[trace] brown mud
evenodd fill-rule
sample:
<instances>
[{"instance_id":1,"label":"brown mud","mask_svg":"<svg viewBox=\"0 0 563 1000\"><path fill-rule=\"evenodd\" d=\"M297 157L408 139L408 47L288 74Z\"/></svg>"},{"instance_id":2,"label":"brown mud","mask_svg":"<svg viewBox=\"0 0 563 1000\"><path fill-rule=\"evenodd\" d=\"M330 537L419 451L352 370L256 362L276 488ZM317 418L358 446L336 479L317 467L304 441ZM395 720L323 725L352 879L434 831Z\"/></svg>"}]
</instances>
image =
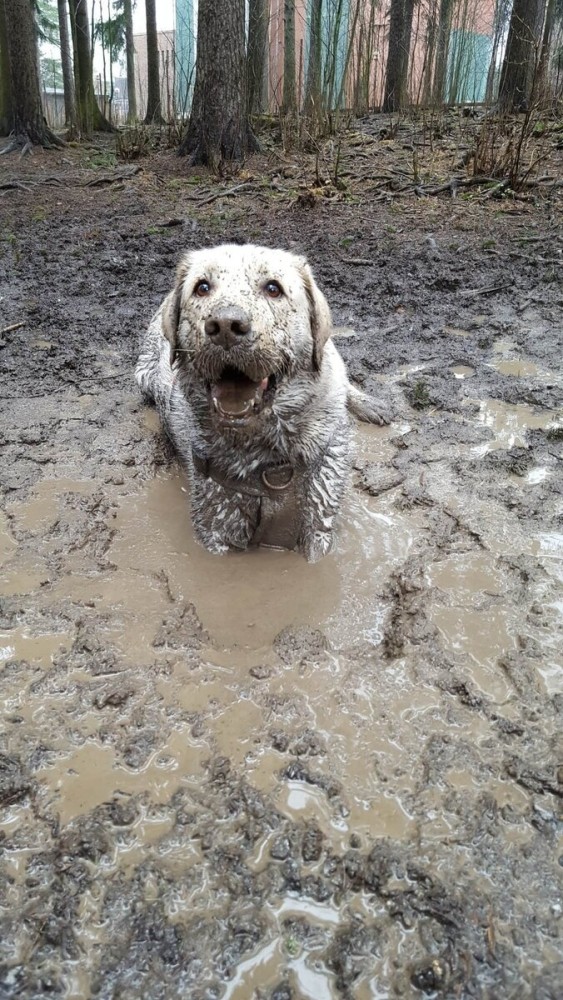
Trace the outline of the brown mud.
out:
<instances>
[{"instance_id":1,"label":"brown mud","mask_svg":"<svg viewBox=\"0 0 563 1000\"><path fill-rule=\"evenodd\" d=\"M493 203L467 197L312 200L246 192L198 208L191 195L198 181L173 156L161 153L119 184L81 186L92 171L75 152L36 154L20 188L7 188L0 202L2 507L0 522L0 997L311 1000L424 997L556 999L563 981L562 918L561 738L563 701L562 372L561 198ZM354 378L394 415L389 428L358 427L354 476L335 555L312 567L293 554L262 551L216 558L196 546L190 532L187 491L153 412L142 404L132 379L137 336L168 289L181 250L222 240L258 240L307 253L334 310L337 341Z\"/></svg>"}]
</instances>

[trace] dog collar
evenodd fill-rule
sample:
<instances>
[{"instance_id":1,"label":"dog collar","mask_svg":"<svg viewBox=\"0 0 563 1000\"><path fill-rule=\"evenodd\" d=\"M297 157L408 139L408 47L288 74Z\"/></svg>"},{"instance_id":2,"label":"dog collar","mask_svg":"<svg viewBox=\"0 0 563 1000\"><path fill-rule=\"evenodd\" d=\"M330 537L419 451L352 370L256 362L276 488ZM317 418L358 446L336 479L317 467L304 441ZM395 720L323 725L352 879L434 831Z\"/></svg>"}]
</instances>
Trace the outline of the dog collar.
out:
<instances>
[{"instance_id":1,"label":"dog collar","mask_svg":"<svg viewBox=\"0 0 563 1000\"><path fill-rule=\"evenodd\" d=\"M214 481L229 491L258 498L260 502L258 522L249 544L292 550L297 547L302 521L297 489L302 473L289 463L269 463L256 469L246 478L242 479L225 474L217 462L212 459L204 459L192 451L192 459L195 470L203 476Z\"/></svg>"}]
</instances>

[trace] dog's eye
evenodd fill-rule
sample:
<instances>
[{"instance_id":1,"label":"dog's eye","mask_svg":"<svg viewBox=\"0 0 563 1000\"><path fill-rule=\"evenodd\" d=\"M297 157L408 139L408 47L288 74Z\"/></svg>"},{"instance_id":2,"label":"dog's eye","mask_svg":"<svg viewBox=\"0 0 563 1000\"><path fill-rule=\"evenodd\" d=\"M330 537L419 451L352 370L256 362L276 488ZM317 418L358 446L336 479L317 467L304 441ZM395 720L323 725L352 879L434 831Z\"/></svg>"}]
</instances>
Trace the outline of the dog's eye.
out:
<instances>
[{"instance_id":1,"label":"dog's eye","mask_svg":"<svg viewBox=\"0 0 563 1000\"><path fill-rule=\"evenodd\" d=\"M194 294L199 297L203 297L208 295L211 291L211 287L209 282L205 280L200 280L196 285L194 289Z\"/></svg>"},{"instance_id":2,"label":"dog's eye","mask_svg":"<svg viewBox=\"0 0 563 1000\"><path fill-rule=\"evenodd\" d=\"M271 298L278 298L283 295L283 291L280 285L277 281L272 280L267 282L264 288L265 293Z\"/></svg>"}]
</instances>

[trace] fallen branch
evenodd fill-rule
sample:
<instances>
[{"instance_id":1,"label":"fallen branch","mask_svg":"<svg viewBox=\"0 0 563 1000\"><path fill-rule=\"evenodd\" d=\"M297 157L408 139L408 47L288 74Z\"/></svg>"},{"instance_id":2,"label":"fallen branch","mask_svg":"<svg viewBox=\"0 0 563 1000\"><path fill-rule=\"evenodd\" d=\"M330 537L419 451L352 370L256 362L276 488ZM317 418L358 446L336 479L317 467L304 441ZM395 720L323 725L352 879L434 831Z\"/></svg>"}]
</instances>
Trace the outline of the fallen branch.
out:
<instances>
[{"instance_id":1,"label":"fallen branch","mask_svg":"<svg viewBox=\"0 0 563 1000\"><path fill-rule=\"evenodd\" d=\"M8 145L0 150L0 155L4 155L16 150L20 148L19 142L14 138Z\"/></svg>"},{"instance_id":2,"label":"fallen branch","mask_svg":"<svg viewBox=\"0 0 563 1000\"><path fill-rule=\"evenodd\" d=\"M237 192L241 190L250 188L254 186L254 184L249 182L244 182L229 189L216 192L208 197L200 200L195 203L199 206L203 206L209 204L222 197L232 196Z\"/></svg>"},{"instance_id":3,"label":"fallen branch","mask_svg":"<svg viewBox=\"0 0 563 1000\"><path fill-rule=\"evenodd\" d=\"M490 199L502 193L509 188L509 182L508 178L506 178L496 184L491 188L490 188L481 196L480 201L485 201Z\"/></svg>"},{"instance_id":4,"label":"fallen branch","mask_svg":"<svg viewBox=\"0 0 563 1000\"><path fill-rule=\"evenodd\" d=\"M20 321L3 328L4 329L0 329L0 336L18 329L23 327L26 325L26 321Z\"/></svg>"},{"instance_id":5,"label":"fallen branch","mask_svg":"<svg viewBox=\"0 0 563 1000\"><path fill-rule=\"evenodd\" d=\"M10 180L0 184L0 190L5 190L16 189L23 190L27 192L31 192L31 187L17 180Z\"/></svg>"},{"instance_id":6,"label":"fallen branch","mask_svg":"<svg viewBox=\"0 0 563 1000\"><path fill-rule=\"evenodd\" d=\"M455 197L459 188L464 188L486 184L494 183L495 179L485 175L474 175L470 177L460 177L454 176L447 182L437 187L425 187L421 185L414 186L414 193L419 196L434 196L449 190L452 196ZM506 183L503 180L501 184Z\"/></svg>"},{"instance_id":7,"label":"fallen branch","mask_svg":"<svg viewBox=\"0 0 563 1000\"><path fill-rule=\"evenodd\" d=\"M481 295L493 294L513 287L513 282L495 286L489 286L475 289L461 290L459 294L465 297L471 297Z\"/></svg>"},{"instance_id":8,"label":"fallen branch","mask_svg":"<svg viewBox=\"0 0 563 1000\"><path fill-rule=\"evenodd\" d=\"M517 258L532 263L538 263L550 265L556 264L561 266L563 263L563 256L561 259L547 258L539 256L531 256L518 251L510 250L505 253L490 248L486 248L485 252L497 256L504 258L505 257Z\"/></svg>"},{"instance_id":9,"label":"fallen branch","mask_svg":"<svg viewBox=\"0 0 563 1000\"><path fill-rule=\"evenodd\" d=\"M129 179L141 172L143 168L139 165L135 165L126 170L121 171L110 175L108 174L93 178L85 182L79 186L86 187L95 187L102 186L106 184L110 185L116 183Z\"/></svg>"},{"instance_id":10,"label":"fallen branch","mask_svg":"<svg viewBox=\"0 0 563 1000\"><path fill-rule=\"evenodd\" d=\"M207 195L210 191L209 187L204 189L200 189L194 194L187 194L184 196L185 200L197 202L200 202L202 195Z\"/></svg>"}]
</instances>

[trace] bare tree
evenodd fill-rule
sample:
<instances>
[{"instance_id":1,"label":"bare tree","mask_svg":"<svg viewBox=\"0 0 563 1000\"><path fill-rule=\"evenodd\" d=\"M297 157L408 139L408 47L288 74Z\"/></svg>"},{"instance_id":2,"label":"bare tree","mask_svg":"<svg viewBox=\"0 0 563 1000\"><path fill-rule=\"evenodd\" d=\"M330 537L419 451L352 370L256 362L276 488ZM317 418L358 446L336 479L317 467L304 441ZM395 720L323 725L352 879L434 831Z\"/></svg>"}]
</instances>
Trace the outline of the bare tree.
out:
<instances>
[{"instance_id":1,"label":"bare tree","mask_svg":"<svg viewBox=\"0 0 563 1000\"><path fill-rule=\"evenodd\" d=\"M284 0L284 58L283 81L282 109L285 114L295 113L296 108L296 56L295 33L295 0Z\"/></svg>"},{"instance_id":2,"label":"bare tree","mask_svg":"<svg viewBox=\"0 0 563 1000\"><path fill-rule=\"evenodd\" d=\"M249 0L247 67L247 103L248 115L263 112L267 106L268 37L269 17L269 0Z\"/></svg>"},{"instance_id":3,"label":"bare tree","mask_svg":"<svg viewBox=\"0 0 563 1000\"><path fill-rule=\"evenodd\" d=\"M422 96L421 100L423 105L428 105L431 100L434 63L436 43L437 27L437 9L436 0L431 0L429 6L426 27L426 35L424 49L424 61L422 73Z\"/></svg>"},{"instance_id":4,"label":"bare tree","mask_svg":"<svg viewBox=\"0 0 563 1000\"><path fill-rule=\"evenodd\" d=\"M538 86L543 89L545 86L548 67L551 42L556 16L557 0L547 0L547 8L545 14L544 28L541 45L538 68Z\"/></svg>"},{"instance_id":5,"label":"bare tree","mask_svg":"<svg viewBox=\"0 0 563 1000\"><path fill-rule=\"evenodd\" d=\"M145 0L146 14L147 64L148 76L147 85L147 106L145 118L145 123L162 123L159 66L158 38L156 20L156 7L155 0Z\"/></svg>"},{"instance_id":6,"label":"bare tree","mask_svg":"<svg viewBox=\"0 0 563 1000\"><path fill-rule=\"evenodd\" d=\"M340 105L342 91L341 82L349 59L350 47L349 43L352 39L352 31L356 17L357 5L353 12L351 26L348 19L350 12L344 0L331 0L327 11L328 15L327 24L327 42L325 52L323 79L323 89L326 108L332 109Z\"/></svg>"},{"instance_id":7,"label":"bare tree","mask_svg":"<svg viewBox=\"0 0 563 1000\"><path fill-rule=\"evenodd\" d=\"M179 149L179 154L190 156L192 163L218 167L222 161L241 161L246 153L258 147L249 125L245 89L245 0L199 0L195 89L189 124Z\"/></svg>"},{"instance_id":8,"label":"bare tree","mask_svg":"<svg viewBox=\"0 0 563 1000\"><path fill-rule=\"evenodd\" d=\"M391 0L389 32L389 41L383 106L383 110L387 112L400 110L404 106L411 39L414 4L414 0Z\"/></svg>"},{"instance_id":9,"label":"bare tree","mask_svg":"<svg viewBox=\"0 0 563 1000\"><path fill-rule=\"evenodd\" d=\"M6 132L14 134L14 141L5 151L18 146L26 147L30 144L37 144L49 147L65 145L46 125L41 102L38 65L37 29L31 0L9 0L9 7L5 0L1 0L4 15L0 20L0 43L2 47L2 63L9 65L10 81L10 97L7 102L6 121Z\"/></svg>"},{"instance_id":10,"label":"bare tree","mask_svg":"<svg viewBox=\"0 0 563 1000\"><path fill-rule=\"evenodd\" d=\"M0 135L8 135L11 131L13 120L13 114L11 92L11 80L5 7L3 0L0 0Z\"/></svg>"},{"instance_id":11,"label":"bare tree","mask_svg":"<svg viewBox=\"0 0 563 1000\"><path fill-rule=\"evenodd\" d=\"M445 88L451 27L451 20L454 0L440 0L440 5L437 34L437 45L433 92L433 99L436 104L442 104L445 98Z\"/></svg>"},{"instance_id":12,"label":"bare tree","mask_svg":"<svg viewBox=\"0 0 563 1000\"><path fill-rule=\"evenodd\" d=\"M310 9L310 37L305 98L305 112L311 115L320 114L322 105L322 12L323 0L311 0Z\"/></svg>"},{"instance_id":13,"label":"bare tree","mask_svg":"<svg viewBox=\"0 0 563 1000\"><path fill-rule=\"evenodd\" d=\"M94 93L90 34L87 4L87 0L70 0L70 16L74 53L74 69L76 89L76 115L78 128L82 135L89 136L93 130L102 131L114 131L112 126L101 112Z\"/></svg>"},{"instance_id":14,"label":"bare tree","mask_svg":"<svg viewBox=\"0 0 563 1000\"><path fill-rule=\"evenodd\" d=\"M125 25L126 53L127 92L128 98L128 114L127 119L129 123L135 122L137 115L134 55L133 27L132 14L132 0L123 0L123 6Z\"/></svg>"},{"instance_id":15,"label":"bare tree","mask_svg":"<svg viewBox=\"0 0 563 1000\"><path fill-rule=\"evenodd\" d=\"M538 63L540 46L540 36L545 5L545 0L514 0L504 60L502 68L499 91L499 103L501 110L508 113L525 110L531 98Z\"/></svg>"},{"instance_id":16,"label":"bare tree","mask_svg":"<svg viewBox=\"0 0 563 1000\"><path fill-rule=\"evenodd\" d=\"M488 104L492 101L495 93L497 80L497 58L505 34L509 19L512 0L496 0L493 30L493 43L487 79L485 100Z\"/></svg>"},{"instance_id":17,"label":"bare tree","mask_svg":"<svg viewBox=\"0 0 563 1000\"><path fill-rule=\"evenodd\" d=\"M76 117L76 110L75 91L70 43L68 12L68 5L67 0L57 0L59 32L64 94L65 118L65 124L71 128L75 125Z\"/></svg>"}]
</instances>

